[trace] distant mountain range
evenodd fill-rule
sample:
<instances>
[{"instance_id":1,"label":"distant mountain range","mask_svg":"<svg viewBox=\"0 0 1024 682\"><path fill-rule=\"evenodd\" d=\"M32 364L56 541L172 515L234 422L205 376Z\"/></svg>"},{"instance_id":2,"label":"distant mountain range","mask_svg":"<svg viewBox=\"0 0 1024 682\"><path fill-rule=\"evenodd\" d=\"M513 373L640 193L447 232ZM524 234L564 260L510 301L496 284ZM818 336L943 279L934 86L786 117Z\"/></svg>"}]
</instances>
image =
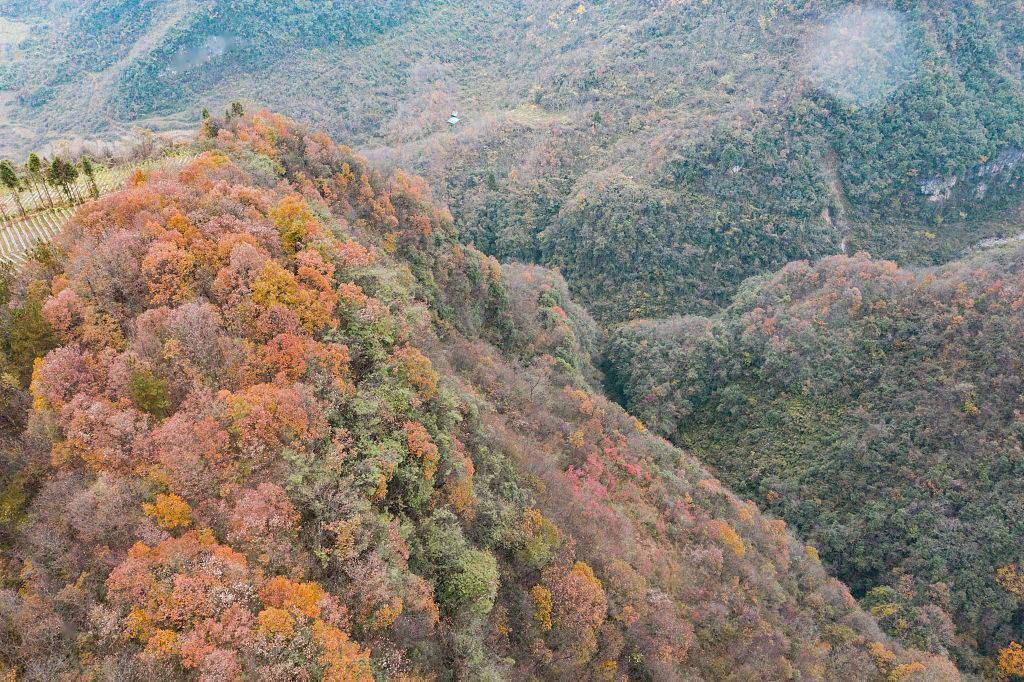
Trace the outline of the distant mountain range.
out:
<instances>
[{"instance_id":1,"label":"distant mountain range","mask_svg":"<svg viewBox=\"0 0 1024 682\"><path fill-rule=\"evenodd\" d=\"M1014 1L878 4L869 10L835 1L682 3L443 0L295 3L170 1L17 3L6 11L8 42L16 57L2 67L6 124L0 145L20 154L40 140L118 136L137 123L168 129L191 128L204 106L219 112L235 99L267 104L346 139L383 165L407 168L425 176L476 245L493 255L559 266L578 297L604 322L679 312L711 312L725 304L741 280L795 259L862 250L920 265L948 260L979 239L1004 234L1021 198L1024 103L1021 73L1024 20ZM462 115L457 126L446 123L453 109Z\"/></svg>"}]
</instances>

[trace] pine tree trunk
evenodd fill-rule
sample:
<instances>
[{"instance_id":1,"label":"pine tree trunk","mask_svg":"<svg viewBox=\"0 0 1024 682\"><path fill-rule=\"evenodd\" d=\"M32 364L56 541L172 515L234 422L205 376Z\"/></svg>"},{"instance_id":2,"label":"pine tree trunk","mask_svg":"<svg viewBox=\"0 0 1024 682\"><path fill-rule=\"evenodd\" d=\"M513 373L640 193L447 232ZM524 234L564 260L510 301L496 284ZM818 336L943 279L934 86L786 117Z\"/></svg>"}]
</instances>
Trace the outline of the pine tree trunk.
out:
<instances>
[{"instance_id":1,"label":"pine tree trunk","mask_svg":"<svg viewBox=\"0 0 1024 682\"><path fill-rule=\"evenodd\" d=\"M3 202L0 202L0 217L2 217L5 222L10 220L10 219L6 211L3 206Z\"/></svg>"},{"instance_id":2,"label":"pine tree trunk","mask_svg":"<svg viewBox=\"0 0 1024 682\"><path fill-rule=\"evenodd\" d=\"M14 196L15 202L23 218L27 217L25 209L20 198L20 193L16 190L12 190L12 195Z\"/></svg>"},{"instance_id":3,"label":"pine tree trunk","mask_svg":"<svg viewBox=\"0 0 1024 682\"><path fill-rule=\"evenodd\" d=\"M33 180L28 183L32 190L35 198L39 209L45 208L46 203L44 199L43 195L37 183Z\"/></svg>"},{"instance_id":4,"label":"pine tree trunk","mask_svg":"<svg viewBox=\"0 0 1024 682\"><path fill-rule=\"evenodd\" d=\"M33 185L38 196L41 208L45 208L48 204L52 209L52 202L50 202L48 197L45 193L45 188L38 180L34 180Z\"/></svg>"},{"instance_id":5,"label":"pine tree trunk","mask_svg":"<svg viewBox=\"0 0 1024 682\"><path fill-rule=\"evenodd\" d=\"M42 186L47 198L47 201L51 210L55 209L55 206L47 184L45 180L40 183Z\"/></svg>"}]
</instances>

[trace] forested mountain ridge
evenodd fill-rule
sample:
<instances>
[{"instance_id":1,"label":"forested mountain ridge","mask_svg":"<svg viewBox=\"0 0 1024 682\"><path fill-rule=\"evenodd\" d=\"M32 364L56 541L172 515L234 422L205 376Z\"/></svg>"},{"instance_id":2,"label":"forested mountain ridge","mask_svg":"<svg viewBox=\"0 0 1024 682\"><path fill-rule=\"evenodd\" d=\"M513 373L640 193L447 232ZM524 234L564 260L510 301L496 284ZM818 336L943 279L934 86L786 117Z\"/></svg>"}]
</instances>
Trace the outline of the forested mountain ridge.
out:
<instances>
[{"instance_id":1,"label":"forested mountain ridge","mask_svg":"<svg viewBox=\"0 0 1024 682\"><path fill-rule=\"evenodd\" d=\"M81 206L57 241L3 281L0 326L4 386L0 663L19 679L383 679L773 679L958 680L950 661L895 645L782 523L735 497L686 454L673 448L588 387L597 374L588 359L595 328L556 274L531 266L504 266L457 241L450 215L431 202L424 183L403 173L381 174L346 148L268 112L206 121L194 161L179 171L138 171L123 190Z\"/></svg>"},{"instance_id":2,"label":"forested mountain ridge","mask_svg":"<svg viewBox=\"0 0 1024 682\"><path fill-rule=\"evenodd\" d=\"M1023 19L1017 2L881 2L869 9L836 0L681 2L502 0L285 4L272 10L262 2L132 3L92 1L13 5L9 17L29 27L4 75L11 127L100 135L139 119L172 128L239 97L267 103L353 141L376 161L422 174L464 227L466 237L490 255L560 267L576 297L603 323L678 313L711 313L725 305L741 281L794 260L860 250L918 265L947 261L980 239L1011 229L1020 202L1024 108L1021 83ZM455 128L445 122L453 109L462 115Z\"/></svg>"},{"instance_id":3,"label":"forested mountain ridge","mask_svg":"<svg viewBox=\"0 0 1024 682\"><path fill-rule=\"evenodd\" d=\"M1024 234L1024 11L1019 0L887 0L867 6L842 0L397 0L269 2L262 0L15 0L0 4L0 143L5 191L46 190L25 162L28 150L73 159L82 144L113 144L135 124L173 132L202 126L185 168L135 172L123 190L78 209L66 232L17 273L0 271L0 423L5 453L0 508L0 661L23 678L368 679L945 679L967 674L1024 679L1024 565L1019 484L1024 247L973 252L991 238ZM252 104L269 104L352 145L333 141ZM598 396L603 384L628 413Z\"/></svg>"},{"instance_id":4,"label":"forested mountain ridge","mask_svg":"<svg viewBox=\"0 0 1024 682\"><path fill-rule=\"evenodd\" d=\"M937 269L910 270L861 254L790 264L777 273L746 282L727 309L717 316L630 323L615 331L607 358L615 391L633 413L714 468L727 484L784 518L821 551L824 563L837 573L890 633L925 649L953 651L965 669L991 669L1000 651L1015 651L1010 642L1021 641L1022 567L1022 401L1024 246L990 250Z\"/></svg>"}]
</instances>

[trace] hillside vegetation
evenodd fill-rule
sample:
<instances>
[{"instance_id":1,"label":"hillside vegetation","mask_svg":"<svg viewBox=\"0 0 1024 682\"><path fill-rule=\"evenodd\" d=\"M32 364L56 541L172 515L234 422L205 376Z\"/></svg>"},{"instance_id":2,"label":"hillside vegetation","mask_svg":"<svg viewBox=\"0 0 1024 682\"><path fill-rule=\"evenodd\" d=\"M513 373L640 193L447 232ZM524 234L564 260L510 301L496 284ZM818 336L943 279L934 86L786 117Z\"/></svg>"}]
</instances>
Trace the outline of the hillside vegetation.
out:
<instances>
[{"instance_id":1,"label":"hillside vegetation","mask_svg":"<svg viewBox=\"0 0 1024 682\"><path fill-rule=\"evenodd\" d=\"M719 315L633 323L616 330L609 354L615 388L633 413L708 464L729 485L787 521L820 550L825 563L840 576L890 633L922 649L953 652L966 669L988 669L1001 649L1022 638L1022 544L1024 387L1021 377L1024 354L1024 247L986 252L938 269L908 270L863 254L790 264L777 273L745 283L728 308Z\"/></svg>"},{"instance_id":2,"label":"hillside vegetation","mask_svg":"<svg viewBox=\"0 0 1024 682\"><path fill-rule=\"evenodd\" d=\"M1023 15L1016 1L882 2L869 9L836 0L728 0L712 3L538 0L313 3L211 2L89 2L14 5L11 16L31 28L7 69L10 124L54 135L108 136L140 118L154 126L174 128L195 120L203 106L220 109L239 97L267 103L346 138L386 167L402 167L422 174L465 229L466 238L490 255L560 267L575 295L602 323L679 313L711 313L726 305L741 281L798 259L863 250L916 265L948 261L976 240L1011 229L1020 198L1024 156ZM463 121L452 129L445 120L457 109ZM9 147L32 135L9 135Z\"/></svg>"},{"instance_id":3,"label":"hillside vegetation","mask_svg":"<svg viewBox=\"0 0 1024 682\"><path fill-rule=\"evenodd\" d=\"M895 645L784 525L733 495L687 454L671 447L589 388L594 322L570 300L561 277L535 266L506 267L457 241L450 215L432 203L422 181L402 173L382 174L346 148L265 112L207 121L193 161L182 169L135 173L123 190L81 206L59 238L3 283L3 462L0 662L20 679L370 680L485 679L958 679L949 660Z\"/></svg>"}]
</instances>

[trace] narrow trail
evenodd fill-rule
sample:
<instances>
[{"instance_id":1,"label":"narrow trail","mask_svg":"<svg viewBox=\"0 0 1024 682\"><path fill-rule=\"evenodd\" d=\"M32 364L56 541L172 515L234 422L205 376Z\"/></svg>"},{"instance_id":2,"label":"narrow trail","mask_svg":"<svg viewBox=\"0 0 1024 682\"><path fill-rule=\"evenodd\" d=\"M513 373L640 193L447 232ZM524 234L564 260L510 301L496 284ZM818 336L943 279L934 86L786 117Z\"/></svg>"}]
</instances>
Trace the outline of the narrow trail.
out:
<instances>
[{"instance_id":1,"label":"narrow trail","mask_svg":"<svg viewBox=\"0 0 1024 682\"><path fill-rule=\"evenodd\" d=\"M848 250L848 240L850 233L850 225L847 217L850 211L848 201L843 190L839 174L839 161L838 156L834 150L830 149L824 158L824 167L825 177L832 200L832 205L835 209L834 214L831 208L825 210L824 216L829 223L835 226L840 235L840 247L841 253L846 254Z\"/></svg>"}]
</instances>

